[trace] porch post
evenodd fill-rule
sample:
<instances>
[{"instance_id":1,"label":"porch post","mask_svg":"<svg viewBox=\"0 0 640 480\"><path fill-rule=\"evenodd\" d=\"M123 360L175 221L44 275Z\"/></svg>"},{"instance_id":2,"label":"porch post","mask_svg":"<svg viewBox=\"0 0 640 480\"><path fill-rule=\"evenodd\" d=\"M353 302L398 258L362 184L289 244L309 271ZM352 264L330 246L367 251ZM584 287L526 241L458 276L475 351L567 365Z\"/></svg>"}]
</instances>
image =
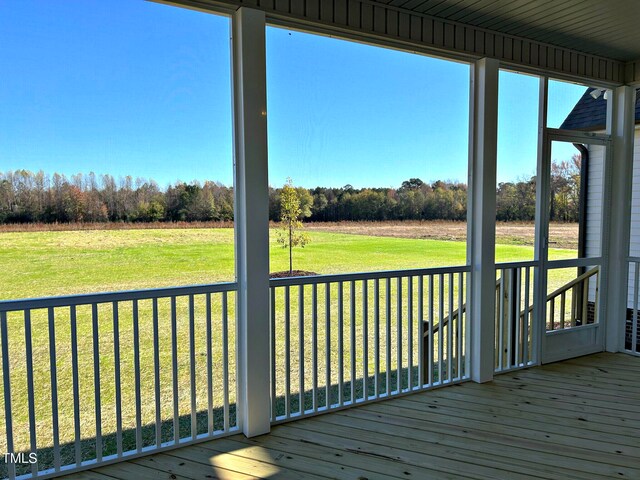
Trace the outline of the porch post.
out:
<instances>
[{"instance_id":1,"label":"porch post","mask_svg":"<svg viewBox=\"0 0 640 480\"><path fill-rule=\"evenodd\" d=\"M605 284L601 294L606 300L604 322L605 320L605 350L611 352L623 351L627 303L628 266L631 205L631 197L633 170L633 156L635 117L635 88L628 86L622 86L613 90L613 97L609 104L608 121L610 122L607 128L612 140L610 162L605 166L609 171L610 206L607 210L609 226L605 225L604 246L603 253L605 265Z\"/></svg>"},{"instance_id":2,"label":"porch post","mask_svg":"<svg viewBox=\"0 0 640 480\"><path fill-rule=\"evenodd\" d=\"M242 431L248 437L270 432L269 278L268 174L267 155L265 21L265 12L243 7L237 10L232 19L232 58L234 126L236 267L238 288L236 309L237 321L237 335L238 408Z\"/></svg>"},{"instance_id":3,"label":"porch post","mask_svg":"<svg viewBox=\"0 0 640 480\"><path fill-rule=\"evenodd\" d=\"M496 176L499 60L484 58L472 65L471 94L471 122L470 135L469 178L471 207L468 217L470 223L469 232L468 255L471 267L470 295L468 299L471 327L471 378L477 382L492 381L494 370L495 327L495 233L496 211Z\"/></svg>"}]
</instances>

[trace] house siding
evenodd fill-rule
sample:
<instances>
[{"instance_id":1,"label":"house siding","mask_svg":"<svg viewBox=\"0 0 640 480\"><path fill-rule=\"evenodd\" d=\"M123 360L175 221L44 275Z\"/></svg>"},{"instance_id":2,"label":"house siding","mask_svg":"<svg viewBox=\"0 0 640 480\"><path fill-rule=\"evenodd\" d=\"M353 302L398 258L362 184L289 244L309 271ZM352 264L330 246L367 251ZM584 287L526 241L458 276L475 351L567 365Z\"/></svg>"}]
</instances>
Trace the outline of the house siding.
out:
<instances>
[{"instance_id":1,"label":"house siding","mask_svg":"<svg viewBox=\"0 0 640 480\"><path fill-rule=\"evenodd\" d=\"M589 172L587 202L587 229L585 250L588 257L601 256L601 229L603 214L603 196L604 150L601 146L590 149L589 162ZM640 257L640 126L636 126L634 141L633 171L632 188L630 230L630 247L629 252L630 256ZM633 308L633 299L635 266L630 264L628 295L628 308ZM590 299L595 292L595 284L590 289Z\"/></svg>"},{"instance_id":2,"label":"house siding","mask_svg":"<svg viewBox=\"0 0 640 480\"><path fill-rule=\"evenodd\" d=\"M603 198L603 183L604 161L605 148L601 146L593 146L589 151L587 187L586 238L585 251L586 257L597 257L601 255L602 210Z\"/></svg>"},{"instance_id":3,"label":"house siding","mask_svg":"<svg viewBox=\"0 0 640 480\"><path fill-rule=\"evenodd\" d=\"M604 178L605 148L601 146L591 146L589 149L588 170L587 187L586 214L585 257L598 257L602 255L601 243L603 212ZM588 296L589 302L595 302L597 293L597 281L593 277L589 282L589 292Z\"/></svg>"},{"instance_id":4,"label":"house siding","mask_svg":"<svg viewBox=\"0 0 640 480\"><path fill-rule=\"evenodd\" d=\"M634 139L634 149L633 172L632 187L631 210L630 239L630 256L640 257L640 127L636 127ZM635 267L632 263L630 266L628 296L628 308L633 308L633 300Z\"/></svg>"}]
</instances>

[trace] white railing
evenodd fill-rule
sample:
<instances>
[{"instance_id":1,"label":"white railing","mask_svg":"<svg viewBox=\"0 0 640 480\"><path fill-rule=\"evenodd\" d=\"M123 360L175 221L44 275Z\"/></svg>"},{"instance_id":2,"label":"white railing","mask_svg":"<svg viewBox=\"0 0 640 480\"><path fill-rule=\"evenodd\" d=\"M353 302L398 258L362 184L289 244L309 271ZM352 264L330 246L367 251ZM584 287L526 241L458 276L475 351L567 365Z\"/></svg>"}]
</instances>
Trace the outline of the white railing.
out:
<instances>
[{"instance_id":1,"label":"white railing","mask_svg":"<svg viewBox=\"0 0 640 480\"><path fill-rule=\"evenodd\" d=\"M495 323L495 372L503 372L535 364L535 358L533 346L534 332L533 308L534 270L537 266L537 262L518 262L496 264L497 278L496 284Z\"/></svg>"},{"instance_id":2,"label":"white railing","mask_svg":"<svg viewBox=\"0 0 640 480\"><path fill-rule=\"evenodd\" d=\"M0 450L15 454L37 452L37 463L29 464L13 461L0 463L0 477L47 478L239 432L236 399L235 297L236 283L219 284L0 302L0 340L3 382ZM469 332L466 302L470 267L464 266L440 268L272 279L270 285L272 423L275 423L468 380L470 371Z\"/></svg>"},{"instance_id":3,"label":"white railing","mask_svg":"<svg viewBox=\"0 0 640 480\"><path fill-rule=\"evenodd\" d=\"M639 306L640 298L640 258L632 257L629 260L629 282L626 313L624 339L624 348L626 352L636 355L640 355L640 310Z\"/></svg>"},{"instance_id":4,"label":"white railing","mask_svg":"<svg viewBox=\"0 0 640 480\"><path fill-rule=\"evenodd\" d=\"M235 314L235 282L207 285L8 301L0 302L0 332L3 384L0 452L26 455L8 462L0 458L0 477L44 478L226 435L239 429L236 413ZM37 462L26 463L29 452L37 454Z\"/></svg>"},{"instance_id":5,"label":"white railing","mask_svg":"<svg viewBox=\"0 0 640 480\"><path fill-rule=\"evenodd\" d=\"M271 347L272 423L280 422L437 386L458 382L468 378L469 366L467 316L464 307L469 267L456 267L289 278L271 280Z\"/></svg>"}]
</instances>

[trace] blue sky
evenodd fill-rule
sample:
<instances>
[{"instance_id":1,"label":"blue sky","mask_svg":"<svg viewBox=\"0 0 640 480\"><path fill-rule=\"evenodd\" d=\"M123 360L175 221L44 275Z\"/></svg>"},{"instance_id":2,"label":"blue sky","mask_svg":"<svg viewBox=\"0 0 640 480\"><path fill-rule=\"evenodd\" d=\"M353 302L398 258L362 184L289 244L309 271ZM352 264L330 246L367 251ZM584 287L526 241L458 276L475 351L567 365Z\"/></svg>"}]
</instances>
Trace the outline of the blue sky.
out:
<instances>
[{"instance_id":1,"label":"blue sky","mask_svg":"<svg viewBox=\"0 0 640 480\"><path fill-rule=\"evenodd\" d=\"M178 180L210 179L232 184L232 151L229 37L228 18L137 0L66 0L62 2L23 0L0 2L0 106L0 170L25 169L72 174L77 172L152 177L163 186ZM469 65L281 29L267 29L270 183L280 186L289 175L297 185L309 186L399 186L404 179L419 177L426 181L445 179L467 182ZM537 78L504 73L501 78L498 181L529 177L535 170L537 127ZM574 85L552 84L549 126L558 126L585 88Z\"/></svg>"}]
</instances>

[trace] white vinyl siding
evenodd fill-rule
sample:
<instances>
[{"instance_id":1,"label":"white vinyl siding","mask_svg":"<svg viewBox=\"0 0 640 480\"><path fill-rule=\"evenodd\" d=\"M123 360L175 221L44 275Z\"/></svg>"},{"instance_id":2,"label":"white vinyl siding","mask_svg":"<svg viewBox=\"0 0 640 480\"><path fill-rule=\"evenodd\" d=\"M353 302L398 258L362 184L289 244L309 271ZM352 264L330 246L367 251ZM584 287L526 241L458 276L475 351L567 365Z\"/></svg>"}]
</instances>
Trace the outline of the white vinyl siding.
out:
<instances>
[{"instance_id":1,"label":"white vinyl siding","mask_svg":"<svg viewBox=\"0 0 640 480\"><path fill-rule=\"evenodd\" d=\"M634 141L634 150L633 173L632 187L631 208L630 241L630 256L640 256L640 127L636 126ZM630 264L628 296L628 307L632 309L633 305L634 278L635 272L634 264Z\"/></svg>"},{"instance_id":2,"label":"white vinyl siding","mask_svg":"<svg viewBox=\"0 0 640 480\"><path fill-rule=\"evenodd\" d=\"M595 147L590 150L589 161L589 171L587 201L587 224L586 247L586 256L597 256L601 254L600 246L601 237L600 233L602 218L603 173L604 151L603 147ZM631 208L630 241L630 256L640 257L640 126L636 126L634 141L634 151ZM633 308L634 269L634 264L630 265L628 295L628 307ZM590 290L590 297L594 294L595 285Z\"/></svg>"},{"instance_id":3,"label":"white vinyl siding","mask_svg":"<svg viewBox=\"0 0 640 480\"><path fill-rule=\"evenodd\" d=\"M630 256L640 256L640 128L637 127L635 132L634 145L633 179L632 186L630 240Z\"/></svg>"},{"instance_id":4,"label":"white vinyl siding","mask_svg":"<svg viewBox=\"0 0 640 480\"><path fill-rule=\"evenodd\" d=\"M597 257L601 255L601 243L603 200L604 191L603 186L605 154L606 150L605 147L593 145L589 149L586 206L586 234L585 257ZM589 283L589 301L595 301L597 283L594 276Z\"/></svg>"},{"instance_id":5,"label":"white vinyl siding","mask_svg":"<svg viewBox=\"0 0 640 480\"><path fill-rule=\"evenodd\" d=\"M597 257L601 255L601 236L603 193L603 182L604 160L605 148L601 146L593 146L589 150L587 187L586 236L585 257Z\"/></svg>"}]
</instances>

